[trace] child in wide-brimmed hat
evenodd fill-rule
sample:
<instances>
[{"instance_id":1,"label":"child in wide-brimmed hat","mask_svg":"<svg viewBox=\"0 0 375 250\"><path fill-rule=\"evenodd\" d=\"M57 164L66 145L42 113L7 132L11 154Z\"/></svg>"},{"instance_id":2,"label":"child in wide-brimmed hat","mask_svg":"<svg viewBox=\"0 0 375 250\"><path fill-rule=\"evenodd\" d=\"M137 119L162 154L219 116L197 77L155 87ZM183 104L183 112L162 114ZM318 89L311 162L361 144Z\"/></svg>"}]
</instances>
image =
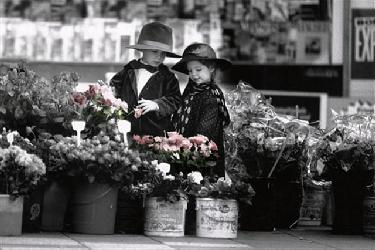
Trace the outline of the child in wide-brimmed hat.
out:
<instances>
[{"instance_id":1,"label":"child in wide-brimmed hat","mask_svg":"<svg viewBox=\"0 0 375 250\"><path fill-rule=\"evenodd\" d=\"M110 83L115 89L116 95L128 103L130 109L136 108L141 110L141 116L137 118L132 116L128 118L132 124L132 133L142 135L164 135L165 131L172 130L172 125L170 121L170 117L176 110L180 103L181 97L178 80L172 72L163 63L165 57L172 57L177 58L182 57L172 53L173 43L172 29L169 27L159 22L152 22L143 26L138 39L137 44L128 46L126 48L136 49L142 52L142 57L138 60L132 60L119 72L111 79Z\"/></svg>"},{"instance_id":2,"label":"child in wide-brimmed hat","mask_svg":"<svg viewBox=\"0 0 375 250\"><path fill-rule=\"evenodd\" d=\"M200 43L195 43L188 46L183 53L182 59L173 66L172 69L189 75L189 81L184 91L182 98L182 104L173 117L173 120L176 130L181 133L186 137L194 136L198 134L206 136L211 140L215 142L218 148L219 156L216 167L213 168L213 173L224 177L224 150L223 139L224 127L229 124L230 118L225 103L223 94L220 88L215 84L215 73L217 69L226 69L230 67L231 63L224 59L217 58L215 52L208 44Z\"/></svg>"}]
</instances>

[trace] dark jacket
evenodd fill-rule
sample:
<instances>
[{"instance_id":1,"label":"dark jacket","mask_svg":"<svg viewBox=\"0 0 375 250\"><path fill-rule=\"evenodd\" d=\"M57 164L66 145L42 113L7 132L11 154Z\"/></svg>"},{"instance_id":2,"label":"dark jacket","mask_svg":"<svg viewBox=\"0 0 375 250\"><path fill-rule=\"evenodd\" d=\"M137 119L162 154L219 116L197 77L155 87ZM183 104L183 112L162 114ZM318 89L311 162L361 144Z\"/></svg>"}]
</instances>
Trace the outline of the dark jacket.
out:
<instances>
[{"instance_id":1,"label":"dark jacket","mask_svg":"<svg viewBox=\"0 0 375 250\"><path fill-rule=\"evenodd\" d=\"M135 71L133 60L124 66L123 70L117 73L110 81L110 85L115 87L116 97L120 98L128 103L130 112L138 105L138 100L142 99L152 100L158 103L159 107L159 111L155 112L152 111L136 119L132 113L128 118L132 125L131 134L161 136L165 134L165 131L172 131L173 127L171 121L171 116L179 106L181 100L181 96L178 81L173 73L163 64L159 65L158 70L149 80L144 87L138 98L137 93L137 89Z\"/></svg>"},{"instance_id":2,"label":"dark jacket","mask_svg":"<svg viewBox=\"0 0 375 250\"><path fill-rule=\"evenodd\" d=\"M181 113L176 113L173 117L173 121L176 125L176 130L181 133L186 137L196 136L198 134L204 135L216 143L218 147L219 159L213 172L220 176L224 176L224 131L224 123L229 124L229 113L225 118L220 111L220 106L218 103L218 95L223 101L224 99L223 94L219 87L215 84L208 85L208 88L196 94L192 95L193 91L192 84L190 80L184 92L182 103L180 110L188 109L188 113L182 112L183 116L188 116L181 118L188 122L183 127L181 130L181 119L180 117ZM217 95L212 93L216 91ZM226 107L224 112L227 112Z\"/></svg>"}]
</instances>

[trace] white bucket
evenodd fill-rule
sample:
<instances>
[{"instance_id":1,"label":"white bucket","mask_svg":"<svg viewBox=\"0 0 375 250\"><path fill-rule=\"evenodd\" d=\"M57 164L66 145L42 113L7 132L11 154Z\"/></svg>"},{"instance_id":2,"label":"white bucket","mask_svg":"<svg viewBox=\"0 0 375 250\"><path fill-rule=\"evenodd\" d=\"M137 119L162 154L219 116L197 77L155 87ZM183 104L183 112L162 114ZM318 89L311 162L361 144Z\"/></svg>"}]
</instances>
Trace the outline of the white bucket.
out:
<instances>
[{"instance_id":1,"label":"white bucket","mask_svg":"<svg viewBox=\"0 0 375 250\"><path fill-rule=\"evenodd\" d=\"M205 198L196 198L196 211L197 209L196 218L196 234L198 237L219 238L237 238L238 218L238 206L237 201L232 199L228 200L221 199Z\"/></svg>"},{"instance_id":2,"label":"white bucket","mask_svg":"<svg viewBox=\"0 0 375 250\"><path fill-rule=\"evenodd\" d=\"M158 201L156 197L146 199L145 205L145 215L144 230L144 234L148 236L178 237L184 237L185 216L187 205L187 200L181 200L174 203L162 200L163 201Z\"/></svg>"},{"instance_id":3,"label":"white bucket","mask_svg":"<svg viewBox=\"0 0 375 250\"><path fill-rule=\"evenodd\" d=\"M21 196L15 199L16 200L11 199L10 195L5 194L1 194L0 197L0 236L18 236L22 234L22 226L23 204L23 197Z\"/></svg>"}]
</instances>

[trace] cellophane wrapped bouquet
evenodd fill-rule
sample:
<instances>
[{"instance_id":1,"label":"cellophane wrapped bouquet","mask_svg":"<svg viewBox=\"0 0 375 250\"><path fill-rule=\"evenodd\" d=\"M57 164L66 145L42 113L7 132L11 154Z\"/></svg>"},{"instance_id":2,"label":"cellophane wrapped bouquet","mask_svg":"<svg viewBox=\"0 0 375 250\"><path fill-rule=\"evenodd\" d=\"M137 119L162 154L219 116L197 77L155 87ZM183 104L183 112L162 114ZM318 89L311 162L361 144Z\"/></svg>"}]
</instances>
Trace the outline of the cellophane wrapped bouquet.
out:
<instances>
[{"instance_id":1,"label":"cellophane wrapped bouquet","mask_svg":"<svg viewBox=\"0 0 375 250\"><path fill-rule=\"evenodd\" d=\"M302 170L305 172L312 171L307 169L313 159L313 151L319 142L322 133L320 130L310 126L308 122L291 116L286 116L277 114L274 107L270 103L260 92L244 82L239 82L237 88L225 94L227 105L231 118L231 124L226 130L225 146L226 150L226 167L229 174L237 178L269 178L274 177L280 180L291 181L300 181Z\"/></svg>"},{"instance_id":2,"label":"cellophane wrapped bouquet","mask_svg":"<svg viewBox=\"0 0 375 250\"><path fill-rule=\"evenodd\" d=\"M375 115L366 114L340 115L332 110L332 118L335 124L333 128L325 134L321 144L317 149L317 153L319 170L323 179L334 180L340 173L347 172L356 173L363 177L362 183L369 186L367 187L373 192L375 191L374 186L375 154Z\"/></svg>"}]
</instances>

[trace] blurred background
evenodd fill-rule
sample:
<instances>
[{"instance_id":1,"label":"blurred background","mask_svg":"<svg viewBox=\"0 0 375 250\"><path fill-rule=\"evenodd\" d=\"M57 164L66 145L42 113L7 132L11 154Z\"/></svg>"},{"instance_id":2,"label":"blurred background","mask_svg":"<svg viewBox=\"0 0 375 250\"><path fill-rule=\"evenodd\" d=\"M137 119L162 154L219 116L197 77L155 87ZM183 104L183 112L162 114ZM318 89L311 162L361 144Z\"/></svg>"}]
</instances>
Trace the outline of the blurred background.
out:
<instances>
[{"instance_id":1,"label":"blurred background","mask_svg":"<svg viewBox=\"0 0 375 250\"><path fill-rule=\"evenodd\" d=\"M173 28L174 36L174 52L181 54L186 46L194 42L208 42L217 52L219 57L226 58L233 62L233 69L222 73L222 88L229 90L242 80L267 93L281 112L295 114L297 105L300 117L311 121L319 120L326 125L331 107L341 112L375 112L375 0L369 0L32 0L0 0L0 65L12 65L20 59L26 59L35 71L48 78L63 71L73 71L79 74L81 83L95 82L99 79L107 81L130 60L141 55L135 50L124 49L125 45L136 43L138 35L143 24L156 20L164 22ZM183 75L178 75L182 88L187 78ZM177 60L167 59L166 64L173 65Z\"/></svg>"}]
</instances>

